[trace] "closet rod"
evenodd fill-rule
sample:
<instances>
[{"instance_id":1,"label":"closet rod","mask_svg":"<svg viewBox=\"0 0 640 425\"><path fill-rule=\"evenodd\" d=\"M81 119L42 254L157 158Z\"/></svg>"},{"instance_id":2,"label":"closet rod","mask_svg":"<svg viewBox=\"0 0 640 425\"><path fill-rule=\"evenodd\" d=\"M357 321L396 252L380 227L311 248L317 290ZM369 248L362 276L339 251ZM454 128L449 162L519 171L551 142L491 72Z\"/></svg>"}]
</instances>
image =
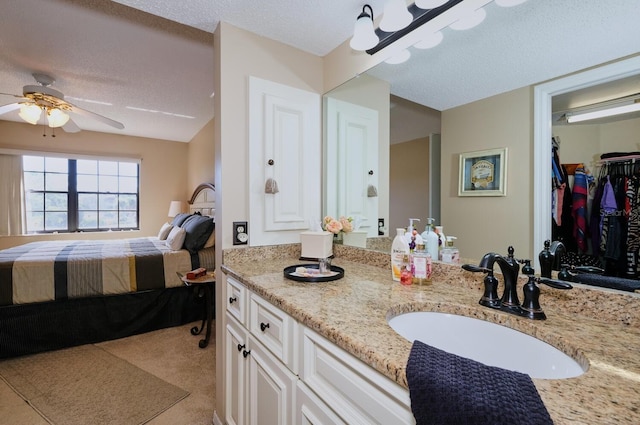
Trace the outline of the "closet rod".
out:
<instances>
[{"instance_id":1,"label":"closet rod","mask_svg":"<svg viewBox=\"0 0 640 425\"><path fill-rule=\"evenodd\" d=\"M640 155L629 155L625 156L615 157L610 158L602 159L597 162L597 165L601 165L609 163L620 162L630 161L635 162L636 159L640 159Z\"/></svg>"}]
</instances>

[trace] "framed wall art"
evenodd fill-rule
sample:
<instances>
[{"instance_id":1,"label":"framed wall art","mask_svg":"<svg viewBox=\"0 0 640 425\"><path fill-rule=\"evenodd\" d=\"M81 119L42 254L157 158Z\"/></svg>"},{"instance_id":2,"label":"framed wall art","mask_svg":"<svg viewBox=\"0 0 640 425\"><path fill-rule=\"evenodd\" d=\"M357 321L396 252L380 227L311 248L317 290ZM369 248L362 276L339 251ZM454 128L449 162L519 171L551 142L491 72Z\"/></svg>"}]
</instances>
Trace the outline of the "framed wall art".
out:
<instances>
[{"instance_id":1,"label":"framed wall art","mask_svg":"<svg viewBox=\"0 0 640 425\"><path fill-rule=\"evenodd\" d=\"M507 147L496 149L477 151L460 154L459 165L459 181L458 196L506 196Z\"/></svg>"}]
</instances>

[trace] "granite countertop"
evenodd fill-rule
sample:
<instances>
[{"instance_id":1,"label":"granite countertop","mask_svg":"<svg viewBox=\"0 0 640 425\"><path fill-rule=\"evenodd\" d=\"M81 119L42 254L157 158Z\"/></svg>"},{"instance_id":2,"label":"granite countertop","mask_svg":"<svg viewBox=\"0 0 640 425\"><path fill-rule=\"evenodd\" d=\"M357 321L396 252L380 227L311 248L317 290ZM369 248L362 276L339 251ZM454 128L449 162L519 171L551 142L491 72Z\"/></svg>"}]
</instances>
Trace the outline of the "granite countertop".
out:
<instances>
[{"instance_id":1,"label":"granite countertop","mask_svg":"<svg viewBox=\"0 0 640 425\"><path fill-rule=\"evenodd\" d=\"M387 254L378 255L356 249L349 251L338 249L333 264L346 269L344 278L332 282L314 283L297 282L283 277L283 268L301 263L294 243L293 247L224 250L222 270L238 279L250 289L275 305L309 328L314 330L394 381L407 388L405 368L412 344L393 331L387 323L387 319L401 313L412 311L439 311L479 318L516 329L550 343L575 359L588 370L579 377L560 380L532 379L555 424L640 424L640 297L582 287L567 291L542 287L541 303L548 319L543 321L534 321L480 306L477 302L482 294L482 276L463 271L460 267L434 263L434 280L427 286L403 286L391 279Z\"/></svg>"}]
</instances>

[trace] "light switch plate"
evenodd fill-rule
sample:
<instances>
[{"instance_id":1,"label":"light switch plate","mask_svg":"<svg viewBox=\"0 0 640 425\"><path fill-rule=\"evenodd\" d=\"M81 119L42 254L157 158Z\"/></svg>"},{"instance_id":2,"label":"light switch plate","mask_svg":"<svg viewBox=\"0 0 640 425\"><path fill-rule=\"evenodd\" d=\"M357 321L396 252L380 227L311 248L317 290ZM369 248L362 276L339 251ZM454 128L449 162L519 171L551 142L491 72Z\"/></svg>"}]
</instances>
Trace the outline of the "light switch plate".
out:
<instances>
[{"instance_id":1,"label":"light switch plate","mask_svg":"<svg viewBox=\"0 0 640 425\"><path fill-rule=\"evenodd\" d=\"M241 222L233 222L233 245L246 245L248 242L248 223L245 221Z\"/></svg>"}]
</instances>

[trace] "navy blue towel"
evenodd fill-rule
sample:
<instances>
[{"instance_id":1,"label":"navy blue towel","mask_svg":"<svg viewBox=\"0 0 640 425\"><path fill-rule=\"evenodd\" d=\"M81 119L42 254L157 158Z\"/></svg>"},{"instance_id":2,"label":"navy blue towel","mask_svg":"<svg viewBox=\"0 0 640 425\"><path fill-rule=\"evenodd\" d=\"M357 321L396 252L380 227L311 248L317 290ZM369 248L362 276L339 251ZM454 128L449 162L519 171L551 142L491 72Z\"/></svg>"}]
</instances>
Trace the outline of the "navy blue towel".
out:
<instances>
[{"instance_id":1,"label":"navy blue towel","mask_svg":"<svg viewBox=\"0 0 640 425\"><path fill-rule=\"evenodd\" d=\"M416 340L412 347L407 366L406 372L411 398L411 406L417 425L442 425L446 424L475 425L514 425L518 424L535 425L554 424L529 375L483 364L476 361L451 354Z\"/></svg>"}]
</instances>

